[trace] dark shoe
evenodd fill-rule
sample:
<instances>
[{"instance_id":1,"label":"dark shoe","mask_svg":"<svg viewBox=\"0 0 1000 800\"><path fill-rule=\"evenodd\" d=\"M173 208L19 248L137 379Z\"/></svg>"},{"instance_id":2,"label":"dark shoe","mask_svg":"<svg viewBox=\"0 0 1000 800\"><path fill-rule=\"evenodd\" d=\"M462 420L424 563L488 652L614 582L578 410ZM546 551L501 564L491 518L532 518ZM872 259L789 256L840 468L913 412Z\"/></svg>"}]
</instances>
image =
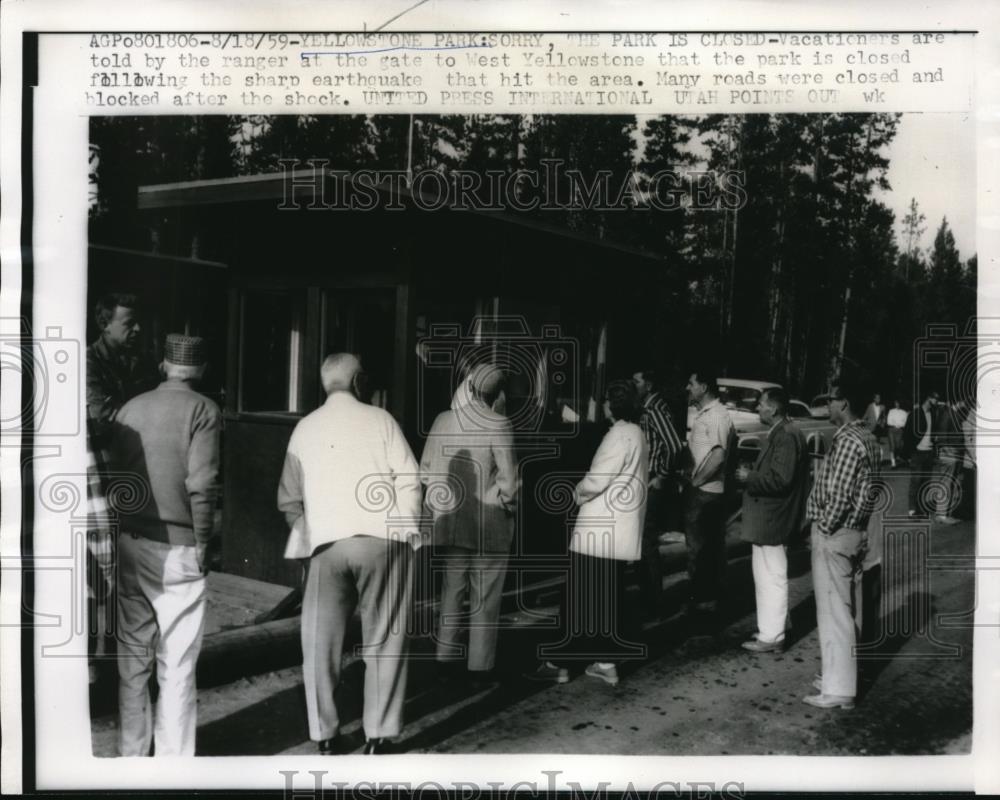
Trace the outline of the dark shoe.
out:
<instances>
[{"instance_id":1,"label":"dark shoe","mask_svg":"<svg viewBox=\"0 0 1000 800\"><path fill-rule=\"evenodd\" d=\"M460 661L438 661L436 664L436 679L442 684L448 685L453 683L462 678L464 671L464 662Z\"/></svg>"},{"instance_id":2,"label":"dark shoe","mask_svg":"<svg viewBox=\"0 0 1000 800\"><path fill-rule=\"evenodd\" d=\"M500 682L494 669L488 670L468 670L467 675L470 684L476 689L483 689L495 686Z\"/></svg>"},{"instance_id":3,"label":"dark shoe","mask_svg":"<svg viewBox=\"0 0 1000 800\"><path fill-rule=\"evenodd\" d=\"M568 669L556 666L550 662L543 662L535 671L524 673L524 677L530 680L539 681L554 682L558 684L564 684L569 682L569 674Z\"/></svg>"},{"instance_id":4,"label":"dark shoe","mask_svg":"<svg viewBox=\"0 0 1000 800\"><path fill-rule=\"evenodd\" d=\"M372 739L368 739L364 747L363 754L368 755L376 755L388 753L390 748L389 742L383 738L376 738Z\"/></svg>"},{"instance_id":5,"label":"dark shoe","mask_svg":"<svg viewBox=\"0 0 1000 800\"><path fill-rule=\"evenodd\" d=\"M318 742L318 750L321 755L341 755L349 753L353 749L348 741L342 735L338 735Z\"/></svg>"},{"instance_id":6,"label":"dark shoe","mask_svg":"<svg viewBox=\"0 0 1000 800\"><path fill-rule=\"evenodd\" d=\"M689 600L684 605L684 612L688 617L702 618L712 616L717 612L717 602L713 600L699 601Z\"/></svg>"}]
</instances>

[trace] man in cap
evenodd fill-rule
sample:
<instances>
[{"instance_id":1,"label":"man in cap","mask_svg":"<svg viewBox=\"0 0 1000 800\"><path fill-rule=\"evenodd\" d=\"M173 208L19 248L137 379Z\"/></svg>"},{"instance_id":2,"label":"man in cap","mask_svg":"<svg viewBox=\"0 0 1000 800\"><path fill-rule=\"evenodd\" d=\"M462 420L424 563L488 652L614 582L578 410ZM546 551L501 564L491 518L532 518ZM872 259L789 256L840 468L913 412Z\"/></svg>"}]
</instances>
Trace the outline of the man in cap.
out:
<instances>
[{"instance_id":1,"label":"man in cap","mask_svg":"<svg viewBox=\"0 0 1000 800\"><path fill-rule=\"evenodd\" d=\"M433 537L434 553L444 565L437 650L437 659L445 673L461 656L459 641L463 599L469 595L467 668L474 681L486 681L494 667L502 591L513 532L513 507L517 484L512 427L507 418L492 409L502 389L503 373L493 364L475 366L466 381L468 401L438 415L430 429L421 460L421 480L427 487L426 503L434 520Z\"/></svg>"},{"instance_id":2,"label":"man in cap","mask_svg":"<svg viewBox=\"0 0 1000 800\"><path fill-rule=\"evenodd\" d=\"M287 557L309 557L301 625L304 682L310 738L318 742L320 753L331 754L344 750L334 692L340 680L344 636L355 609L360 611L363 643L359 649L365 660L363 728L367 738L365 754L385 753L386 739L400 734L407 677L406 652L406 623L412 595L413 550L420 545L421 491L417 464L397 422L387 411L361 403L363 379L360 360L354 355L342 353L328 356L321 366L321 382L328 395L324 405L301 420L291 436L279 485L278 504L303 552L286 553Z\"/></svg>"},{"instance_id":3,"label":"man in cap","mask_svg":"<svg viewBox=\"0 0 1000 800\"><path fill-rule=\"evenodd\" d=\"M204 339L172 333L166 339L162 368L166 379L159 386L128 401L116 415L110 455L116 469L133 474L142 487L138 496L116 499L120 515L118 605L120 635L119 670L120 747L122 756L147 756L154 741L156 755L194 755L196 725L195 669L203 632L207 570L206 549L212 531L219 463L221 414L214 402L195 391L193 385L203 377L206 367ZM154 727L148 685L155 661L159 690Z\"/></svg>"}]
</instances>

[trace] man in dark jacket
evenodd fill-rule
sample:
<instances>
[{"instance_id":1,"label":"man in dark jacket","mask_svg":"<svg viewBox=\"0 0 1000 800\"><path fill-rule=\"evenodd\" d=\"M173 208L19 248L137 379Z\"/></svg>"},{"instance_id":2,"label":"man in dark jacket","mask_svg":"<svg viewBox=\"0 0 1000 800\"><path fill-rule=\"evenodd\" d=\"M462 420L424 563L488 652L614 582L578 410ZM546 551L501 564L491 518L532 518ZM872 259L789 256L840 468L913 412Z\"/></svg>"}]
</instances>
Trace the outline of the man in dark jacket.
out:
<instances>
[{"instance_id":1,"label":"man in dark jacket","mask_svg":"<svg viewBox=\"0 0 1000 800\"><path fill-rule=\"evenodd\" d=\"M906 442L911 471L908 495L910 516L934 514L927 488L935 476L935 455L938 442L938 433L936 419L939 396L937 391L930 391L925 393L921 404L915 408L910 415L904 437Z\"/></svg>"},{"instance_id":2,"label":"man in dark jacket","mask_svg":"<svg viewBox=\"0 0 1000 800\"><path fill-rule=\"evenodd\" d=\"M762 423L771 427L753 468L747 475L742 508L742 539L752 543L752 566L755 588L758 630L753 639L743 643L742 647L753 652L779 651L783 649L788 612L787 561L785 548L790 536L802 527L808 490L809 468L809 453L803 432L787 417L788 397L784 389L772 388L764 391L758 405L758 412Z\"/></svg>"},{"instance_id":3,"label":"man in dark jacket","mask_svg":"<svg viewBox=\"0 0 1000 800\"><path fill-rule=\"evenodd\" d=\"M115 540L111 515L107 506L107 487L110 472L107 451L115 415L128 400L155 387L160 382L156 366L140 345L140 323L137 297L131 294L110 293L97 300L93 317L100 335L86 350L86 390L88 474L87 534L88 554L88 649L92 657L90 665L90 683L96 683L99 676L98 663L106 659L112 668L114 633L112 590L114 584Z\"/></svg>"}]
</instances>

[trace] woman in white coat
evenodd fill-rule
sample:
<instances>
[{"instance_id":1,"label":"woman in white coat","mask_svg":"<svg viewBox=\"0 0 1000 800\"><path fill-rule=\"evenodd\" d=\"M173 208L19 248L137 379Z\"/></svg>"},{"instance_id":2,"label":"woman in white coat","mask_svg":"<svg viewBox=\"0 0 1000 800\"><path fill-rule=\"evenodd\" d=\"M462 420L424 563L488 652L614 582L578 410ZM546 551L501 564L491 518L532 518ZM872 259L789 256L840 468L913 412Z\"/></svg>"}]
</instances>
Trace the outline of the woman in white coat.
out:
<instances>
[{"instance_id":1,"label":"woman in white coat","mask_svg":"<svg viewBox=\"0 0 1000 800\"><path fill-rule=\"evenodd\" d=\"M645 436L637 423L641 410L634 385L631 381L616 381L608 387L603 411L612 425L598 448L588 472L575 488L575 500L579 508L569 547L570 564L561 616L563 636L559 643L543 649L542 655L550 654L553 659L545 662L528 677L565 683L569 678L566 662L587 660L586 674L615 686L618 682L616 663L626 656L641 656L641 648L624 640L622 617L625 583L625 564L640 559L642 535L646 506L646 481L648 474L648 447Z\"/></svg>"}]
</instances>

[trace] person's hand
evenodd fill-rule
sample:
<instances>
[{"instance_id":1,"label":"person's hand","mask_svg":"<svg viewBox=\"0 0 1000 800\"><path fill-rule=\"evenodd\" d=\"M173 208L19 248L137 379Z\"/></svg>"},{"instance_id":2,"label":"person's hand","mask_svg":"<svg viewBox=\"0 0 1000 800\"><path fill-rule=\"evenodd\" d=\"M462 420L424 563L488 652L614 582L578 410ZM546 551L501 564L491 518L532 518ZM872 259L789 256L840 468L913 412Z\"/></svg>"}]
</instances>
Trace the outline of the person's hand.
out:
<instances>
[{"instance_id":1,"label":"person's hand","mask_svg":"<svg viewBox=\"0 0 1000 800\"><path fill-rule=\"evenodd\" d=\"M746 482L751 471L750 468L745 465L741 465L736 471L735 475L738 481L742 482Z\"/></svg>"},{"instance_id":2,"label":"person's hand","mask_svg":"<svg viewBox=\"0 0 1000 800\"><path fill-rule=\"evenodd\" d=\"M663 476L659 475L655 475L649 480L648 485L649 490L660 490L665 486L666 480Z\"/></svg>"}]
</instances>

